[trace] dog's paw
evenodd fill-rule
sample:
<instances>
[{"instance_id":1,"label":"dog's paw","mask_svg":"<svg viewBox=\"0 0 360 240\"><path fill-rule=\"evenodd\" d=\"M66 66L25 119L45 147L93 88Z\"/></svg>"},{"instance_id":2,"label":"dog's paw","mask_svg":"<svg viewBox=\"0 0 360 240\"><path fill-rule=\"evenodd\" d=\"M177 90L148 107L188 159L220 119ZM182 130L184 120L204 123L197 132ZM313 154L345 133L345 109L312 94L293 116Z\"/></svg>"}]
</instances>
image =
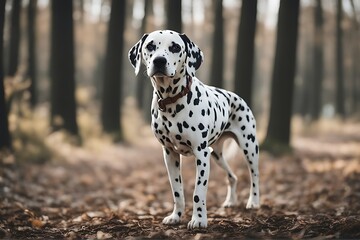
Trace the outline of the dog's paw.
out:
<instances>
[{"instance_id":1,"label":"dog's paw","mask_svg":"<svg viewBox=\"0 0 360 240\"><path fill-rule=\"evenodd\" d=\"M251 201L249 200L246 206L246 209L259 209L260 208L260 204L257 202Z\"/></svg>"},{"instance_id":2,"label":"dog's paw","mask_svg":"<svg viewBox=\"0 0 360 240\"><path fill-rule=\"evenodd\" d=\"M237 201L225 201L222 205L222 207L227 208L236 207L238 205Z\"/></svg>"},{"instance_id":3,"label":"dog's paw","mask_svg":"<svg viewBox=\"0 0 360 240\"><path fill-rule=\"evenodd\" d=\"M235 196L231 196L233 197L227 197L223 204L222 203L222 207L226 208L235 207L238 205L237 197Z\"/></svg>"},{"instance_id":4,"label":"dog's paw","mask_svg":"<svg viewBox=\"0 0 360 240\"><path fill-rule=\"evenodd\" d=\"M207 228L207 219L201 218L194 218L194 216L190 222L189 222L187 227L189 230L199 228Z\"/></svg>"},{"instance_id":5,"label":"dog's paw","mask_svg":"<svg viewBox=\"0 0 360 240\"><path fill-rule=\"evenodd\" d=\"M178 214L174 214L174 213L168 216L163 219L162 223L166 225L174 225L180 223L180 218Z\"/></svg>"}]
</instances>

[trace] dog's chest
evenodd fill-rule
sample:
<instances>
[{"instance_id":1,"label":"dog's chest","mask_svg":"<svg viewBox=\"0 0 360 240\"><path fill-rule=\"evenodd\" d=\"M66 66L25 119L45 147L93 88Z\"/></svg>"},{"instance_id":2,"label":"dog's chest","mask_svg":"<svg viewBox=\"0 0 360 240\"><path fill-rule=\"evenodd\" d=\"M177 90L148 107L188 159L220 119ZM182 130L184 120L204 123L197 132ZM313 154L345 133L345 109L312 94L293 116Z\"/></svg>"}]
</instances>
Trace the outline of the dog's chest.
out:
<instances>
[{"instance_id":1,"label":"dog's chest","mask_svg":"<svg viewBox=\"0 0 360 240\"><path fill-rule=\"evenodd\" d=\"M239 98L232 95L227 91L207 86L194 79L191 91L187 95L180 99L174 104L167 106L165 112L160 111L158 106L156 94L154 96L152 106L152 129L156 137L164 147L170 148L182 155L191 155L195 151L200 151L207 146L211 146L221 135L225 131L231 126L229 119L232 108L237 108L239 104ZM235 114L231 119L235 119Z\"/></svg>"},{"instance_id":2,"label":"dog's chest","mask_svg":"<svg viewBox=\"0 0 360 240\"><path fill-rule=\"evenodd\" d=\"M152 129L154 133L156 138L160 141L162 145L168 148L172 149L176 152L183 155L192 155L192 143L188 136L186 129L189 128L189 124L185 121L179 122L174 121L174 119L168 119L166 116L162 115L155 118L153 115L152 125Z\"/></svg>"}]
</instances>

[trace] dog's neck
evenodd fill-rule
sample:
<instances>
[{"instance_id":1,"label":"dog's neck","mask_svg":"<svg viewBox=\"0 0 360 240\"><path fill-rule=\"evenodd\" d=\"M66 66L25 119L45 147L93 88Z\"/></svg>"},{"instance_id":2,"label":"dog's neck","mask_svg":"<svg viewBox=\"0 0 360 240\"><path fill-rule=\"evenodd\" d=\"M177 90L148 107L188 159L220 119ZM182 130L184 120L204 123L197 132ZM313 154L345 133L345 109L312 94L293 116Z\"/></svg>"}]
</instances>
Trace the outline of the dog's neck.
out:
<instances>
[{"instance_id":1,"label":"dog's neck","mask_svg":"<svg viewBox=\"0 0 360 240\"><path fill-rule=\"evenodd\" d=\"M181 92L187 87L187 79L185 75L180 76L171 77L163 76L155 76L151 77L151 79L154 90L159 98L160 99L165 99L171 97L169 98L176 96Z\"/></svg>"}]
</instances>

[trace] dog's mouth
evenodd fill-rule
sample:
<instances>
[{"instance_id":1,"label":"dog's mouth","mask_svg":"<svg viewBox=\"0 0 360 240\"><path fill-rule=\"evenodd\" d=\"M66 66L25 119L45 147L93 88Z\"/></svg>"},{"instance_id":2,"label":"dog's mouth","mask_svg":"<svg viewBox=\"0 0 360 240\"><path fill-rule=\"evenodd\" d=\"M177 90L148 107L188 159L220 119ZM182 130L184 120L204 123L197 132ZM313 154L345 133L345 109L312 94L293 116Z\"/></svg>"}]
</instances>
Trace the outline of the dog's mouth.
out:
<instances>
[{"instance_id":1,"label":"dog's mouth","mask_svg":"<svg viewBox=\"0 0 360 240\"><path fill-rule=\"evenodd\" d=\"M155 80L160 83L164 83L166 79L172 78L175 74L169 73L168 72L166 69L159 69L153 68L149 75L149 76Z\"/></svg>"},{"instance_id":2,"label":"dog's mouth","mask_svg":"<svg viewBox=\"0 0 360 240\"><path fill-rule=\"evenodd\" d=\"M165 83L165 80L168 76L165 74L161 72L157 72L153 74L152 77L155 81L156 83L161 85Z\"/></svg>"},{"instance_id":3,"label":"dog's mouth","mask_svg":"<svg viewBox=\"0 0 360 240\"><path fill-rule=\"evenodd\" d=\"M160 77L158 78L167 77L167 75L163 72L161 71L157 71L153 73L151 77L155 77L157 78Z\"/></svg>"}]
</instances>

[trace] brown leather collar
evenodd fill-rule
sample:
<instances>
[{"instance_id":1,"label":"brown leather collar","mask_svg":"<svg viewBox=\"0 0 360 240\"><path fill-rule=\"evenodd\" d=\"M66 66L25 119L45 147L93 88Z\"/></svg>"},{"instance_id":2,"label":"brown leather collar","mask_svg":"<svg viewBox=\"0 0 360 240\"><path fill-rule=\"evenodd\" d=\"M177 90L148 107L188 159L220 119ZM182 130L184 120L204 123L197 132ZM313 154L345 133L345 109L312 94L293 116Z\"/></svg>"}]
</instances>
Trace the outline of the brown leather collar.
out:
<instances>
[{"instance_id":1,"label":"brown leather collar","mask_svg":"<svg viewBox=\"0 0 360 240\"><path fill-rule=\"evenodd\" d=\"M166 105L174 103L180 98L188 94L190 91L191 86L192 82L192 78L191 76L187 76L187 83L185 88L176 95L171 97L168 97L164 99L160 99L159 97L158 104L160 111L165 112L166 110Z\"/></svg>"}]
</instances>

